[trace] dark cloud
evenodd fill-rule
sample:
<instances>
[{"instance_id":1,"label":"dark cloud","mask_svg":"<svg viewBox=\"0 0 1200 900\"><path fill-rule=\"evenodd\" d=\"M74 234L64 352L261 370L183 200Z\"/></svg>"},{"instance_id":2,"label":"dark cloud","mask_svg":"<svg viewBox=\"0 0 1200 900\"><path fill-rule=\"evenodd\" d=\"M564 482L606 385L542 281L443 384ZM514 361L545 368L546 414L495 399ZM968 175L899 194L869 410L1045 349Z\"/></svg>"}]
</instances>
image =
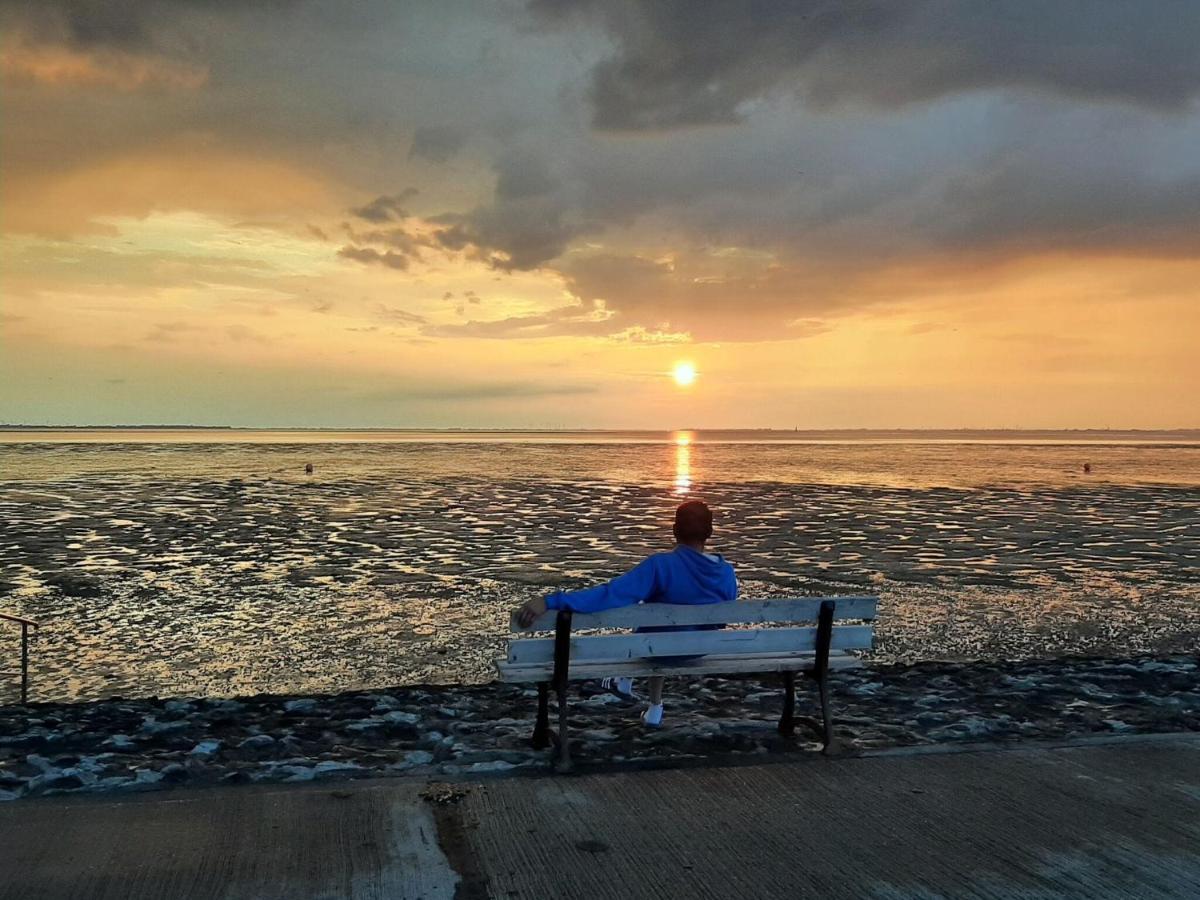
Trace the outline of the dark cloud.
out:
<instances>
[{"instance_id":1,"label":"dark cloud","mask_svg":"<svg viewBox=\"0 0 1200 900\"><path fill-rule=\"evenodd\" d=\"M442 226L435 234L434 241L445 250L463 252L502 271L530 270L546 264L563 253L574 239L598 228L583 222L569 187L551 171L551 165L539 154L524 152L508 152L494 164L496 180L492 201L465 213L447 212L431 218L432 223Z\"/></svg>"},{"instance_id":2,"label":"dark cloud","mask_svg":"<svg viewBox=\"0 0 1200 900\"><path fill-rule=\"evenodd\" d=\"M418 128L414 131L408 158L418 158L437 163L445 163L455 156L460 150L465 142L465 136L461 130L454 126L427 126Z\"/></svg>"},{"instance_id":3,"label":"dark cloud","mask_svg":"<svg viewBox=\"0 0 1200 900\"><path fill-rule=\"evenodd\" d=\"M409 187L394 195L384 195L376 198L363 206L350 209L351 214L361 219L374 223L382 223L401 220L409 216L402 205L417 195L417 189Z\"/></svg>"},{"instance_id":4,"label":"dark cloud","mask_svg":"<svg viewBox=\"0 0 1200 900\"><path fill-rule=\"evenodd\" d=\"M213 43L242 28L267 27L281 15L300 5L300 0L264 0L250 4L227 0L0 0L0 29L25 45L66 47L74 51L96 54L111 61L113 55L152 60L194 61L206 56Z\"/></svg>"},{"instance_id":5,"label":"dark cloud","mask_svg":"<svg viewBox=\"0 0 1200 900\"><path fill-rule=\"evenodd\" d=\"M1190 0L1167 0L1149 7L1119 0L1007 0L914 0L900 4L889 0L745 0L736 4L688 0L535 0L530 7L546 21L568 24L582 19L599 23L618 41L616 53L598 64L591 75L591 96L597 128L625 130L662 129L740 121L746 104L777 91L793 92L820 107L856 100L891 107L977 89L1022 88L1099 101L1117 101L1162 108L1182 108L1200 92L1200 53L1196 53L1196 35L1200 33L1200 5Z\"/></svg>"},{"instance_id":6,"label":"dark cloud","mask_svg":"<svg viewBox=\"0 0 1200 900\"><path fill-rule=\"evenodd\" d=\"M367 264L378 264L390 268L400 270L407 270L410 264L409 256L392 251L380 251L370 247L343 246L338 252L338 256Z\"/></svg>"}]
</instances>

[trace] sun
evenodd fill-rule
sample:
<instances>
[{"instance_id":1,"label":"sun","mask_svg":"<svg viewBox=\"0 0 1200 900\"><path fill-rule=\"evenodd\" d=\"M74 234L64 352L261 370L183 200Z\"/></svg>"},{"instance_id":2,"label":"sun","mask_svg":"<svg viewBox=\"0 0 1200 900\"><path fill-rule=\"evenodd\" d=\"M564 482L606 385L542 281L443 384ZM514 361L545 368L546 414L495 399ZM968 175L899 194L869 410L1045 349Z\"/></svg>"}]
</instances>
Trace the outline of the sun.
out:
<instances>
[{"instance_id":1,"label":"sun","mask_svg":"<svg viewBox=\"0 0 1200 900\"><path fill-rule=\"evenodd\" d=\"M676 363L673 369L672 376L677 385L683 387L687 387L694 383L697 373L696 369L693 363L685 361L681 361Z\"/></svg>"}]
</instances>

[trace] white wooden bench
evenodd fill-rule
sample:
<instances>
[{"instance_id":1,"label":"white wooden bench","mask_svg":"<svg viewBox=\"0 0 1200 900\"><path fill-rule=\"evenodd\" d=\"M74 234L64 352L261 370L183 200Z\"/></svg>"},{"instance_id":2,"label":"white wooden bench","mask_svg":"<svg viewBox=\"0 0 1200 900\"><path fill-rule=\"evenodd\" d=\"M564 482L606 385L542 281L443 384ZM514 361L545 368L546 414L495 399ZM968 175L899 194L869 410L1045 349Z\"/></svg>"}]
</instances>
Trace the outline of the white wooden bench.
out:
<instances>
[{"instance_id":1,"label":"white wooden bench","mask_svg":"<svg viewBox=\"0 0 1200 900\"><path fill-rule=\"evenodd\" d=\"M821 700L825 753L833 752L832 723L826 676L829 670L860 665L858 658L847 651L871 649L878 597L818 597L798 599L777 599L698 605L648 604L619 608L592 614L552 611L543 614L527 629L520 629L514 613L509 626L512 632L556 632L552 638L525 637L509 641L506 659L495 660L501 681L538 684L538 713L532 740L535 747L544 748L552 741L548 716L548 689L554 685L558 701L558 767L561 772L570 768L567 717L567 682L616 676L691 675L780 672L784 680L784 703L778 730L786 736L794 733L795 674L808 673L816 680ZM577 629L633 629L646 626L791 624L815 622L815 626L587 635L573 634ZM855 619L867 624L833 624Z\"/></svg>"}]
</instances>

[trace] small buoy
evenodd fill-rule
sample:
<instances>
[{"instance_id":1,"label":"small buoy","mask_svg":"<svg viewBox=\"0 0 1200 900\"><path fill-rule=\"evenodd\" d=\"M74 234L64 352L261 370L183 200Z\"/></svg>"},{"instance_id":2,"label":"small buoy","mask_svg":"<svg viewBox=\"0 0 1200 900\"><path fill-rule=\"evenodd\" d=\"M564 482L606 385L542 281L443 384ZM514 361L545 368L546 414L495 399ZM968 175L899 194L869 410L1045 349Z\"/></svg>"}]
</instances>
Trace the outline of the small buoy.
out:
<instances>
[{"instance_id":1,"label":"small buoy","mask_svg":"<svg viewBox=\"0 0 1200 900\"><path fill-rule=\"evenodd\" d=\"M1083 468L1084 474L1092 472L1092 467L1090 463L1084 463Z\"/></svg>"},{"instance_id":2,"label":"small buoy","mask_svg":"<svg viewBox=\"0 0 1200 900\"><path fill-rule=\"evenodd\" d=\"M305 466L305 474L312 474L314 470L313 464L308 462Z\"/></svg>"}]
</instances>

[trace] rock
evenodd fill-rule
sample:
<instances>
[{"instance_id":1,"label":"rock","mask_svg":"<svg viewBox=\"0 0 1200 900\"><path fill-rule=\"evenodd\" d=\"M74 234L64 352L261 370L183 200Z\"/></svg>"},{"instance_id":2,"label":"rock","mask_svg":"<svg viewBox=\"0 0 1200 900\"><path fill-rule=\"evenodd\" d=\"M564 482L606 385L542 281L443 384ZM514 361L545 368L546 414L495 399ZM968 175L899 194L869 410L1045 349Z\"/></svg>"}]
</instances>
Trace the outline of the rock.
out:
<instances>
[{"instance_id":1,"label":"rock","mask_svg":"<svg viewBox=\"0 0 1200 900\"><path fill-rule=\"evenodd\" d=\"M313 768L314 777L321 777L329 775L364 771L364 767L354 763L332 760L328 760L317 763Z\"/></svg>"},{"instance_id":2,"label":"rock","mask_svg":"<svg viewBox=\"0 0 1200 900\"><path fill-rule=\"evenodd\" d=\"M191 723L185 720L179 720L159 722L152 716L147 718L138 733L145 737L155 738L170 737L180 735L188 729Z\"/></svg>"},{"instance_id":3,"label":"rock","mask_svg":"<svg viewBox=\"0 0 1200 900\"><path fill-rule=\"evenodd\" d=\"M171 763L164 767L160 772L163 781L167 783L180 783L187 780L189 776L187 768L183 765L179 763Z\"/></svg>"},{"instance_id":4,"label":"rock","mask_svg":"<svg viewBox=\"0 0 1200 900\"><path fill-rule=\"evenodd\" d=\"M103 741L101 746L114 750L121 751L131 751L136 749L138 745L130 736L123 734L116 734Z\"/></svg>"},{"instance_id":5,"label":"rock","mask_svg":"<svg viewBox=\"0 0 1200 900\"><path fill-rule=\"evenodd\" d=\"M36 754L28 754L25 759L27 764L36 768L44 774L53 773L57 773L58 769L49 759Z\"/></svg>"},{"instance_id":6,"label":"rock","mask_svg":"<svg viewBox=\"0 0 1200 900\"><path fill-rule=\"evenodd\" d=\"M612 741L617 739L617 735L611 729L591 729L580 732L579 737L584 740L600 742ZM754 726L758 727L763 724L757 721Z\"/></svg>"},{"instance_id":7,"label":"rock","mask_svg":"<svg viewBox=\"0 0 1200 900\"><path fill-rule=\"evenodd\" d=\"M258 734L246 738L238 744L238 749L262 749L273 746L276 742L274 738L269 735L263 734Z\"/></svg>"},{"instance_id":8,"label":"rock","mask_svg":"<svg viewBox=\"0 0 1200 900\"><path fill-rule=\"evenodd\" d=\"M492 772L509 770L515 768L515 764L499 760L473 763L466 769L471 772Z\"/></svg>"},{"instance_id":9,"label":"rock","mask_svg":"<svg viewBox=\"0 0 1200 900\"><path fill-rule=\"evenodd\" d=\"M249 782L250 778L248 774L241 770L235 770L223 775L219 780L221 784L243 784Z\"/></svg>"},{"instance_id":10,"label":"rock","mask_svg":"<svg viewBox=\"0 0 1200 900\"><path fill-rule=\"evenodd\" d=\"M169 713L180 714L184 714L189 713L193 710L193 706L191 702L180 700L169 700L164 705L164 711Z\"/></svg>"},{"instance_id":11,"label":"rock","mask_svg":"<svg viewBox=\"0 0 1200 900\"><path fill-rule=\"evenodd\" d=\"M133 779L122 782L115 790L132 792L141 791L156 791L162 780L162 773L149 769L134 769Z\"/></svg>"},{"instance_id":12,"label":"rock","mask_svg":"<svg viewBox=\"0 0 1200 900\"><path fill-rule=\"evenodd\" d=\"M434 759L433 753L423 750L413 750L405 754L404 759L405 763L411 766L427 765L432 763Z\"/></svg>"},{"instance_id":13,"label":"rock","mask_svg":"<svg viewBox=\"0 0 1200 900\"><path fill-rule=\"evenodd\" d=\"M0 790L0 802L18 799L19 795L15 792L6 790Z\"/></svg>"},{"instance_id":14,"label":"rock","mask_svg":"<svg viewBox=\"0 0 1200 900\"><path fill-rule=\"evenodd\" d=\"M73 767L71 768L63 769L59 776L64 777L73 777L77 778L85 785L89 785L93 784L97 781L97 777L94 771L80 767Z\"/></svg>"},{"instance_id":15,"label":"rock","mask_svg":"<svg viewBox=\"0 0 1200 900\"><path fill-rule=\"evenodd\" d=\"M385 723L382 719L367 719L357 722L353 722L345 727L345 731L356 734L361 734L374 731L379 731L384 727Z\"/></svg>"},{"instance_id":16,"label":"rock","mask_svg":"<svg viewBox=\"0 0 1200 900\"><path fill-rule=\"evenodd\" d=\"M210 757L216 754L219 750L221 746L221 742L216 740L205 740L196 744L188 754L192 756L203 757Z\"/></svg>"},{"instance_id":17,"label":"rock","mask_svg":"<svg viewBox=\"0 0 1200 900\"><path fill-rule=\"evenodd\" d=\"M275 768L254 778L254 780L261 780L274 779L281 775L288 776L281 780L289 782L300 782L313 780L315 773L312 767L294 765L283 765Z\"/></svg>"},{"instance_id":18,"label":"rock","mask_svg":"<svg viewBox=\"0 0 1200 900\"><path fill-rule=\"evenodd\" d=\"M37 786L43 791L67 791L79 789L84 786L84 782L78 775L61 773L56 775L47 775L34 780L41 783ZM30 782L31 788L34 782Z\"/></svg>"},{"instance_id":19,"label":"rock","mask_svg":"<svg viewBox=\"0 0 1200 900\"><path fill-rule=\"evenodd\" d=\"M314 712L317 707L317 700L309 698L286 701L283 706L284 710L289 713L306 714Z\"/></svg>"},{"instance_id":20,"label":"rock","mask_svg":"<svg viewBox=\"0 0 1200 900\"><path fill-rule=\"evenodd\" d=\"M382 717L385 721L395 724L403 724L416 725L421 721L421 717L414 713L399 711L391 711Z\"/></svg>"}]
</instances>

